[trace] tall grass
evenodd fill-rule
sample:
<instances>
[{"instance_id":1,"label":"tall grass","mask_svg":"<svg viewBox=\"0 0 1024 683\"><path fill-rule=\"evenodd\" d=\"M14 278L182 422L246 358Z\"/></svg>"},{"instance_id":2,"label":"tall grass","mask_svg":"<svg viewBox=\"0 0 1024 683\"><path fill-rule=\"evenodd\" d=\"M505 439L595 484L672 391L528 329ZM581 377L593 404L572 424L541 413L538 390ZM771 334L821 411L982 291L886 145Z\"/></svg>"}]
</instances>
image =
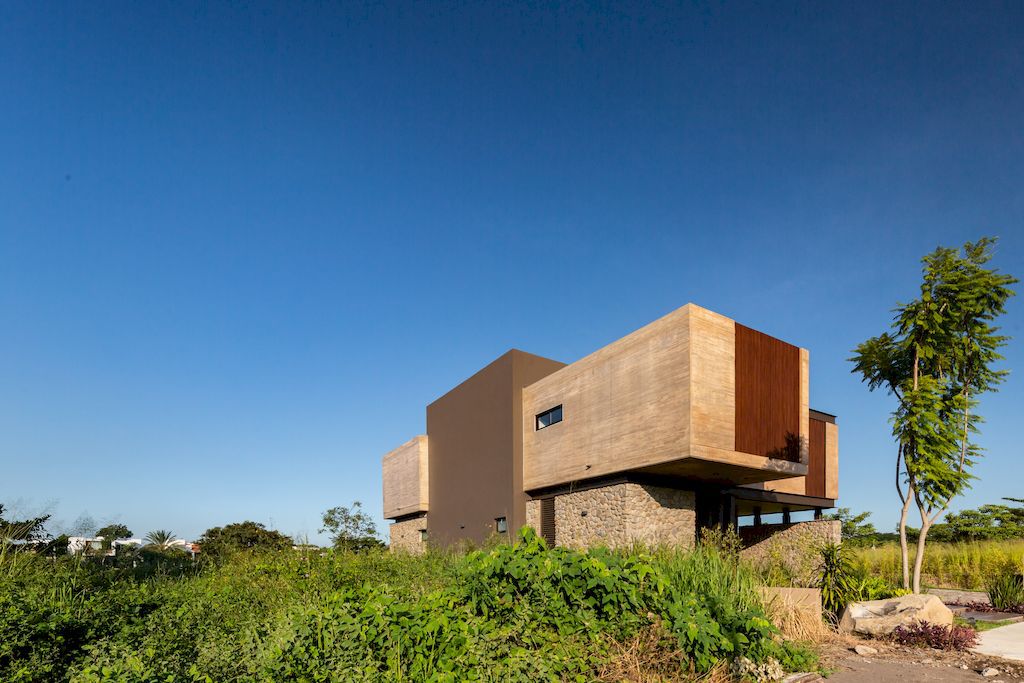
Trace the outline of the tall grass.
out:
<instances>
[{"instance_id":1,"label":"tall grass","mask_svg":"<svg viewBox=\"0 0 1024 683\"><path fill-rule=\"evenodd\" d=\"M952 588L983 591L997 578L1024 566L1024 539L1004 541L984 541L960 543L928 543L922 570L922 584L929 587ZM850 548L850 559L855 568L865 574L879 576L891 583L900 584L902 580L900 549L896 542L874 547Z\"/></svg>"}]
</instances>

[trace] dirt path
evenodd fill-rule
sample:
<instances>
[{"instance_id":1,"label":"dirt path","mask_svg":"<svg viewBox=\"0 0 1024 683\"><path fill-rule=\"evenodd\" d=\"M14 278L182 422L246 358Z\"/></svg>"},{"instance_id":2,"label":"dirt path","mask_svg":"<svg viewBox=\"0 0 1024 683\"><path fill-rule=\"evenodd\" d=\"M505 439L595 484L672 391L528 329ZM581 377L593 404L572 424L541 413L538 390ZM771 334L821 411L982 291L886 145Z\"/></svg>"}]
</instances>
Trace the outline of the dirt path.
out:
<instances>
[{"instance_id":1,"label":"dirt path","mask_svg":"<svg viewBox=\"0 0 1024 683\"><path fill-rule=\"evenodd\" d=\"M846 641L827 646L822 651L822 662L834 672L828 679L829 683L910 683L916 681L926 681L940 683L970 683L995 682L1007 683L1024 680L1024 667L1021 663L980 656L973 653L949 653L925 649L894 647L873 641ZM877 655L859 656L850 649L855 642L859 642L877 649ZM997 675L985 677L979 673L989 667L997 669Z\"/></svg>"}]
</instances>

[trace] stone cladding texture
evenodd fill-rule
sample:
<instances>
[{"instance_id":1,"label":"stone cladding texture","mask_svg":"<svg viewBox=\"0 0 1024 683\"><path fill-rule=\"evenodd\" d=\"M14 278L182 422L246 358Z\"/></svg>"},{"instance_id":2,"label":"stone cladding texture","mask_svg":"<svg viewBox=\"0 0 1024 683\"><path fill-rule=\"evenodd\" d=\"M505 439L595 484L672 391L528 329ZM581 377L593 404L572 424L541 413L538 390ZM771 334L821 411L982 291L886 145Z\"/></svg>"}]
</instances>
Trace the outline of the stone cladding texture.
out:
<instances>
[{"instance_id":1,"label":"stone cladding texture","mask_svg":"<svg viewBox=\"0 0 1024 683\"><path fill-rule=\"evenodd\" d=\"M563 546L584 547L602 545L611 547L624 546L637 542L653 545L668 545L691 548L695 542L695 494L691 491L633 483L620 483L592 489L558 495L555 500L556 543Z\"/></svg>"},{"instance_id":2,"label":"stone cladding texture","mask_svg":"<svg viewBox=\"0 0 1024 683\"><path fill-rule=\"evenodd\" d=\"M426 545L421 539L421 530L427 529L427 521L425 515L394 522L390 526L390 543L389 547L391 551L402 551L419 555L425 551Z\"/></svg>"},{"instance_id":3,"label":"stone cladding texture","mask_svg":"<svg viewBox=\"0 0 1024 683\"><path fill-rule=\"evenodd\" d=\"M826 544L837 544L841 542L841 522L837 520L817 520L786 525L770 525L764 529L765 539L742 550L741 557L755 564L761 565L772 564L780 565L791 573L796 585L812 586L819 568L821 547Z\"/></svg>"}]
</instances>

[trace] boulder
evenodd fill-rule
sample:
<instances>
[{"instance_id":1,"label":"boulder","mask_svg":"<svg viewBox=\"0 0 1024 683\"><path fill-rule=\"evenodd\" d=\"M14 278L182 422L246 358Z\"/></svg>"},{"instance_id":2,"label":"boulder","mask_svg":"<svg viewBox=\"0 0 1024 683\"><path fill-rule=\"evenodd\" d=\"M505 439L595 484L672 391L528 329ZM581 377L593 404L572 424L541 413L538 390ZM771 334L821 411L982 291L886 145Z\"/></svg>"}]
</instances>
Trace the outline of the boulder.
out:
<instances>
[{"instance_id":1,"label":"boulder","mask_svg":"<svg viewBox=\"0 0 1024 683\"><path fill-rule=\"evenodd\" d=\"M841 631L878 637L890 634L898 626L921 621L950 627L953 623L953 613L935 595L915 594L889 599L850 603L842 612L839 626Z\"/></svg>"}]
</instances>

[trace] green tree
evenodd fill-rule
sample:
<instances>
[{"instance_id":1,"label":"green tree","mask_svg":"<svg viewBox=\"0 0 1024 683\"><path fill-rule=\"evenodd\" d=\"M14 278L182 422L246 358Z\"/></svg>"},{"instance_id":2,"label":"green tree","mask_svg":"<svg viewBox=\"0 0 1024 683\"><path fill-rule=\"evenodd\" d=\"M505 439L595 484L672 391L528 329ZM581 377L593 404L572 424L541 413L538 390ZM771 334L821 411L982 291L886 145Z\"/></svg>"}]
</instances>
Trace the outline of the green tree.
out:
<instances>
[{"instance_id":1,"label":"green tree","mask_svg":"<svg viewBox=\"0 0 1024 683\"><path fill-rule=\"evenodd\" d=\"M250 521L245 522L229 524L223 527L216 527L206 530L198 541L203 556L217 558L226 556L241 550L268 551L288 549L294 544L291 538L275 530L266 529L263 524Z\"/></svg>"},{"instance_id":2,"label":"green tree","mask_svg":"<svg viewBox=\"0 0 1024 683\"><path fill-rule=\"evenodd\" d=\"M866 521L871 514L869 511L854 515L849 508L841 507L834 513L824 515L823 519L841 521L842 536L843 542L861 543L872 539L876 536L877 531L872 523Z\"/></svg>"},{"instance_id":3,"label":"green tree","mask_svg":"<svg viewBox=\"0 0 1024 683\"><path fill-rule=\"evenodd\" d=\"M116 523L118 524L109 524L97 530L96 535L102 538L102 546L104 550L109 550L115 540L130 538L133 534L131 530L124 524Z\"/></svg>"},{"instance_id":4,"label":"green tree","mask_svg":"<svg viewBox=\"0 0 1024 683\"><path fill-rule=\"evenodd\" d=\"M50 514L24 520L5 520L4 515L5 507L0 503L0 543L6 543L14 541L37 541L46 539L45 523L50 519Z\"/></svg>"},{"instance_id":5,"label":"green tree","mask_svg":"<svg viewBox=\"0 0 1024 683\"><path fill-rule=\"evenodd\" d=\"M176 538L173 532L165 530L155 530L146 535L145 540L148 545L163 550L171 547Z\"/></svg>"},{"instance_id":6,"label":"green tree","mask_svg":"<svg viewBox=\"0 0 1024 683\"><path fill-rule=\"evenodd\" d=\"M382 542L378 537L375 524L371 517L362 510L361 501L354 501L351 508L344 506L338 506L325 511L322 516L323 526L320 531L330 533L335 548L356 551L384 546Z\"/></svg>"},{"instance_id":7,"label":"green tree","mask_svg":"<svg viewBox=\"0 0 1024 683\"><path fill-rule=\"evenodd\" d=\"M984 238L959 250L940 247L923 258L923 276L919 298L898 307L890 331L859 344L851 360L871 391L883 388L898 400L892 415L892 432L896 442L896 488L902 504L899 528L904 586L920 593L920 576L929 529L947 510L951 500L969 486L971 470L981 451L972 440L980 421L977 410L979 396L995 389L1008 372L995 367L1008 338L1000 335L993 323L1003 312L1017 280L985 266L991 259L995 238ZM907 535L907 518L911 503L916 506L921 520L911 581Z\"/></svg>"}]
</instances>

